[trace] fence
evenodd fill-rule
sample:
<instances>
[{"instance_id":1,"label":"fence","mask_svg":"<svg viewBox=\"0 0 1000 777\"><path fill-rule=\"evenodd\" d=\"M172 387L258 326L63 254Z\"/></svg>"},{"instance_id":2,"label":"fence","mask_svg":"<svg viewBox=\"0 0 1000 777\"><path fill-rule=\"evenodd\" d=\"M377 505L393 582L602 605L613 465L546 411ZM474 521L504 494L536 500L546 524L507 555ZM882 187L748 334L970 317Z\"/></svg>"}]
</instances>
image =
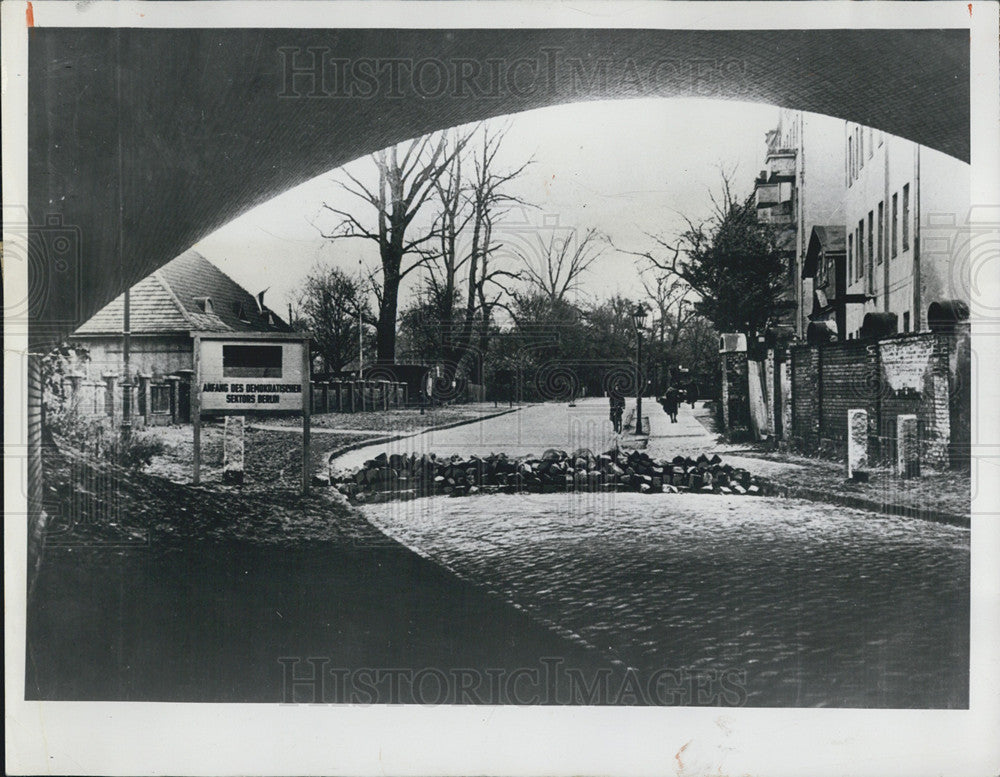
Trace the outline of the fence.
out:
<instances>
[{"instance_id":1,"label":"fence","mask_svg":"<svg viewBox=\"0 0 1000 777\"><path fill-rule=\"evenodd\" d=\"M311 412L316 413L341 412L347 413L404 408L408 404L409 394L408 385L404 382L394 382L386 380L335 380L333 381L313 381L311 395L312 399Z\"/></svg>"},{"instance_id":2,"label":"fence","mask_svg":"<svg viewBox=\"0 0 1000 777\"><path fill-rule=\"evenodd\" d=\"M66 404L84 418L108 418L113 421L122 420L125 390L129 391L132 423L137 426L152 426L187 422L189 418L190 376L175 375L155 379L149 375L138 375L127 390L117 374L106 372L99 381L86 379L82 374L70 374L64 377L62 389Z\"/></svg>"},{"instance_id":3,"label":"fence","mask_svg":"<svg viewBox=\"0 0 1000 777\"><path fill-rule=\"evenodd\" d=\"M409 400L409 389L407 383L382 380L311 381L311 413L343 412L348 413L396 409L405 407ZM137 426L149 426L184 423L190 421L190 375L173 375L157 380L147 375L139 375L130 388L133 423ZM107 418L121 420L125 388L118 375L108 373L101 381L87 380L81 375L69 375L63 381L63 396L79 415L89 418Z\"/></svg>"}]
</instances>

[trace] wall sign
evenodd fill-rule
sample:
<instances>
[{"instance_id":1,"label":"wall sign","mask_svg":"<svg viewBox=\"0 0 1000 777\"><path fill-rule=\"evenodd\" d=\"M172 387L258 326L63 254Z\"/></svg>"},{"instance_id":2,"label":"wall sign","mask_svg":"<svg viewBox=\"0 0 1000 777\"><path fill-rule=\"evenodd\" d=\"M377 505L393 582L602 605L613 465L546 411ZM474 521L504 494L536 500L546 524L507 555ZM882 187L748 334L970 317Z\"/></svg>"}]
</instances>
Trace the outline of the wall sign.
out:
<instances>
[{"instance_id":1,"label":"wall sign","mask_svg":"<svg viewBox=\"0 0 1000 777\"><path fill-rule=\"evenodd\" d=\"M191 395L194 444L193 483L200 483L201 455L201 427L203 415L243 416L248 413L286 412L301 413L303 438L302 453L302 492L308 492L311 475L309 471L310 423L311 395L310 336L299 333L214 333L192 332L194 343L194 388ZM233 424L242 436L244 423Z\"/></svg>"},{"instance_id":2,"label":"wall sign","mask_svg":"<svg viewBox=\"0 0 1000 777\"><path fill-rule=\"evenodd\" d=\"M257 339L244 341L233 335L232 339L200 339L200 366L199 384L202 413L230 413L281 411L303 411L303 388L308 379L303 377L305 344L302 339L273 341Z\"/></svg>"}]
</instances>

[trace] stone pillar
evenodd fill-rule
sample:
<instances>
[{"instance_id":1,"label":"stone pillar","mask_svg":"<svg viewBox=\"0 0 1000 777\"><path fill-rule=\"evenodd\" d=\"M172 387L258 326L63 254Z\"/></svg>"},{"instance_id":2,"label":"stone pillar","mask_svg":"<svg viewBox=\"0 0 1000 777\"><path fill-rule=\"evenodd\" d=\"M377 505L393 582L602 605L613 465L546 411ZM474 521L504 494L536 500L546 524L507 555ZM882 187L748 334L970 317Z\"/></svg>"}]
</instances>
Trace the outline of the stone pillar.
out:
<instances>
[{"instance_id":1,"label":"stone pillar","mask_svg":"<svg viewBox=\"0 0 1000 777\"><path fill-rule=\"evenodd\" d=\"M730 429L729 394L729 380L728 359L726 354L723 354L721 359L722 363L721 372L721 404L723 432L728 433Z\"/></svg>"},{"instance_id":2,"label":"stone pillar","mask_svg":"<svg viewBox=\"0 0 1000 777\"><path fill-rule=\"evenodd\" d=\"M848 437L847 444L847 478L853 480L868 481L868 412L863 409L848 409L847 414Z\"/></svg>"},{"instance_id":3,"label":"stone pillar","mask_svg":"<svg viewBox=\"0 0 1000 777\"><path fill-rule=\"evenodd\" d=\"M242 485L244 480L245 426L245 416L225 416L224 440L223 483L234 485Z\"/></svg>"},{"instance_id":4,"label":"stone pillar","mask_svg":"<svg viewBox=\"0 0 1000 777\"><path fill-rule=\"evenodd\" d=\"M149 426L151 411L151 374L138 374L139 407L139 411L142 417L144 426Z\"/></svg>"},{"instance_id":5,"label":"stone pillar","mask_svg":"<svg viewBox=\"0 0 1000 777\"><path fill-rule=\"evenodd\" d=\"M896 427L896 462L897 474L903 478L920 477L920 442L918 432L918 420L916 415L898 415Z\"/></svg>"},{"instance_id":6,"label":"stone pillar","mask_svg":"<svg viewBox=\"0 0 1000 777\"><path fill-rule=\"evenodd\" d=\"M866 380L867 385L866 408L868 415L868 424L869 460L875 460L883 455L879 448L881 430L880 423L881 404L880 399L884 384L879 343L875 342L866 346L865 353L867 375Z\"/></svg>"},{"instance_id":7,"label":"stone pillar","mask_svg":"<svg viewBox=\"0 0 1000 777\"><path fill-rule=\"evenodd\" d=\"M180 381L180 377L176 375L170 375L165 378L170 386L170 406L171 424L177 425L180 421L180 410L179 406L180 400L180 392L179 387Z\"/></svg>"},{"instance_id":8,"label":"stone pillar","mask_svg":"<svg viewBox=\"0 0 1000 777\"><path fill-rule=\"evenodd\" d=\"M772 441L776 440L781 426L777 416L780 407L776 389L775 372L778 368L774 348L768 348L763 364L764 379L763 383L766 412L766 421Z\"/></svg>"},{"instance_id":9,"label":"stone pillar","mask_svg":"<svg viewBox=\"0 0 1000 777\"><path fill-rule=\"evenodd\" d=\"M65 378L68 385L68 405L73 408L78 408L81 397L80 392L82 383L84 376L82 373L74 372L66 374Z\"/></svg>"},{"instance_id":10,"label":"stone pillar","mask_svg":"<svg viewBox=\"0 0 1000 777\"><path fill-rule=\"evenodd\" d=\"M115 373L103 373L102 377L105 383L105 393L104 410L106 415L114 422L116 415L116 404L115 400L118 375Z\"/></svg>"}]
</instances>

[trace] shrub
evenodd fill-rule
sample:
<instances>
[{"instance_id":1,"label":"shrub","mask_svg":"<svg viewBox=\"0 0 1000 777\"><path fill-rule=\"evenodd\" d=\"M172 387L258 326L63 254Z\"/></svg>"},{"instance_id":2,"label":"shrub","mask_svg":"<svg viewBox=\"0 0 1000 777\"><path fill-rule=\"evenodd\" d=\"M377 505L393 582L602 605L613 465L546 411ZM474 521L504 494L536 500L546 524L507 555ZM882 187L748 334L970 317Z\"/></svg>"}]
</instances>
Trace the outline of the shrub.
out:
<instances>
[{"instance_id":1,"label":"shrub","mask_svg":"<svg viewBox=\"0 0 1000 777\"><path fill-rule=\"evenodd\" d=\"M165 445L155 433L144 431L133 431L126 438L112 424L108 418L86 418L70 407L63 407L46 415L48 431L69 446L89 455L97 461L118 465L134 470L139 470L148 465L154 456L162 454L165 450Z\"/></svg>"},{"instance_id":2,"label":"shrub","mask_svg":"<svg viewBox=\"0 0 1000 777\"><path fill-rule=\"evenodd\" d=\"M134 470L138 470L149 465L153 457L164 453L165 446L162 440L154 433L146 432L134 432L123 440L119 435L117 443L115 457L120 465Z\"/></svg>"}]
</instances>

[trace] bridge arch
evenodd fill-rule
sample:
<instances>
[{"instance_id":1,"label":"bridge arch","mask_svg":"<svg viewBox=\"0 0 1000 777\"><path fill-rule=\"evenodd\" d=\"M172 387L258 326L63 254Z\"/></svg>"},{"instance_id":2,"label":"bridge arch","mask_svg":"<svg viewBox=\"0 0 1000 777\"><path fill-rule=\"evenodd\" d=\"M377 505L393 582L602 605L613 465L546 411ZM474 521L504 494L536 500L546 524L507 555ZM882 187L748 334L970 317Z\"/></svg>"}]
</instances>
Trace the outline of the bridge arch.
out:
<instances>
[{"instance_id":1,"label":"bridge arch","mask_svg":"<svg viewBox=\"0 0 1000 777\"><path fill-rule=\"evenodd\" d=\"M62 229L74 241L68 269L59 277L44 253L29 271L42 274L31 281L30 340L37 347L66 334L126 288L245 211L315 176L365 154L422 133L495 116L569 102L611 98L696 96L766 103L825 114L872 126L969 161L969 43L967 30L790 30L700 31L580 29L496 30L445 30L33 29L29 50L29 219L45 229Z\"/></svg>"}]
</instances>

